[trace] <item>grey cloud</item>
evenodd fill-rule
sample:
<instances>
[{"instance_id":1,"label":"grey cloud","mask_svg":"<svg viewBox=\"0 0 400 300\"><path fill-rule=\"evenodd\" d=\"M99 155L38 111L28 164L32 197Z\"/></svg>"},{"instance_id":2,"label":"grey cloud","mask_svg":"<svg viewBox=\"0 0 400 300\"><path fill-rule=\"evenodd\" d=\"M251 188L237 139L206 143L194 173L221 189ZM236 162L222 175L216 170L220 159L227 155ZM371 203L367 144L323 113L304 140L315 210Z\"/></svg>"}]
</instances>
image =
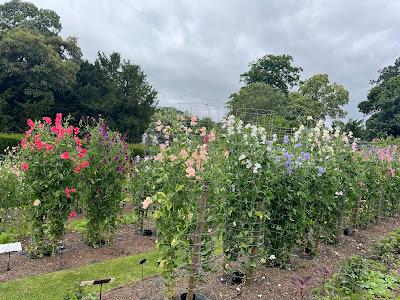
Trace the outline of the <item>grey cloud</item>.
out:
<instances>
[{"instance_id":1,"label":"grey cloud","mask_svg":"<svg viewBox=\"0 0 400 300\"><path fill-rule=\"evenodd\" d=\"M203 102L222 107L229 95L240 88L239 75L245 71L250 61L267 53L287 53L293 56L296 64L304 68L303 79L316 73L328 73L331 79L347 87L350 91L351 101L347 107L351 118L363 117L357 110L357 103L365 98L369 87L369 80L375 78L378 69L393 62L400 54L400 1L378 0L355 1L335 0L241 1L225 0L215 1L189 1L69 0L32 0L38 6L55 10L61 16L63 35L77 35L85 57L93 61L98 50L106 52L119 51L126 58L142 66L155 88L159 91L160 104L171 104L183 102Z\"/></svg>"}]
</instances>

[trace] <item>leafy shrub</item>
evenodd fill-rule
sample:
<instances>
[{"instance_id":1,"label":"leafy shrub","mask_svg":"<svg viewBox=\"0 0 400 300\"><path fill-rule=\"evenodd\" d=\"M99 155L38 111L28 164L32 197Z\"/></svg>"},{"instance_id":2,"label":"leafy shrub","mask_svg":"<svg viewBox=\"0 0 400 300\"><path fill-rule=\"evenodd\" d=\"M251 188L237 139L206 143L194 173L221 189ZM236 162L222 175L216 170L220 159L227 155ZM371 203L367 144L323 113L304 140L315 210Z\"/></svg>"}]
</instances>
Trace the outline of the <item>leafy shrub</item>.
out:
<instances>
[{"instance_id":1,"label":"leafy shrub","mask_svg":"<svg viewBox=\"0 0 400 300\"><path fill-rule=\"evenodd\" d=\"M115 232L117 216L120 211L120 203L124 198L124 194L123 190L128 166L128 146L120 134L109 130L101 119L99 122L91 126L87 126L88 153L87 153L90 166L85 171L85 176L81 183L81 188L83 192L82 199L87 220L88 220L86 233L87 241L91 246L99 246L103 244L112 242L112 234Z\"/></svg>"},{"instance_id":2,"label":"leafy shrub","mask_svg":"<svg viewBox=\"0 0 400 300\"><path fill-rule=\"evenodd\" d=\"M18 153L20 163L18 167L22 170L25 184L28 189L28 197L25 204L31 220L32 234L32 243L29 250L32 254L39 257L48 254L55 255L57 244L64 234L67 217L73 217L75 213L70 211L74 206L74 198L77 192L76 187L81 171L89 166L89 162L85 159L86 149L82 148L81 141L78 136L80 129L69 125L67 120L63 123L62 115L58 113L54 121L47 117L43 118L45 122L28 120L27 123L30 128L26 132L26 136L21 142L21 148Z\"/></svg>"},{"instance_id":3,"label":"leafy shrub","mask_svg":"<svg viewBox=\"0 0 400 300\"><path fill-rule=\"evenodd\" d=\"M15 238L14 235L11 234L6 232L0 232L0 244L4 244L8 243L15 242Z\"/></svg>"},{"instance_id":4,"label":"leafy shrub","mask_svg":"<svg viewBox=\"0 0 400 300\"><path fill-rule=\"evenodd\" d=\"M374 261L368 260L356 255L347 260L339 272L333 275L332 279L325 284L322 290L321 294L325 296L323 299L370 299L385 298L390 296L393 290L398 284L399 280L397 276L389 271L383 264Z\"/></svg>"},{"instance_id":5,"label":"leafy shrub","mask_svg":"<svg viewBox=\"0 0 400 300\"><path fill-rule=\"evenodd\" d=\"M20 134L8 133L0 133L0 155L5 153L3 152L8 148L16 147L19 143L23 137L24 136Z\"/></svg>"},{"instance_id":6,"label":"leafy shrub","mask_svg":"<svg viewBox=\"0 0 400 300\"><path fill-rule=\"evenodd\" d=\"M396 263L399 257L400 253L400 229L397 229L385 237L375 243L372 248L372 258L379 260L385 263L391 264Z\"/></svg>"}]
</instances>

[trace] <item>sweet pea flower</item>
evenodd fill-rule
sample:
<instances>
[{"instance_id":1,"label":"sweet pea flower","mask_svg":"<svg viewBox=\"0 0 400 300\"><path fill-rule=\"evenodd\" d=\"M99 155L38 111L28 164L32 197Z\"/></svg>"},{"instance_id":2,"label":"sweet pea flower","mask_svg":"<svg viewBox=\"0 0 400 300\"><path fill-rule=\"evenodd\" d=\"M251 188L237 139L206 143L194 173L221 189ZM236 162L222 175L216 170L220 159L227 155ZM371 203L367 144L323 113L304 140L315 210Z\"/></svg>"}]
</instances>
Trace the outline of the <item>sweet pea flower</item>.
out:
<instances>
[{"instance_id":1,"label":"sweet pea flower","mask_svg":"<svg viewBox=\"0 0 400 300\"><path fill-rule=\"evenodd\" d=\"M174 155L170 155L169 158L171 162L174 162L177 158L178 157Z\"/></svg>"},{"instance_id":2,"label":"sweet pea flower","mask_svg":"<svg viewBox=\"0 0 400 300\"><path fill-rule=\"evenodd\" d=\"M54 146L51 144L45 144L45 147L46 151L50 151L54 150Z\"/></svg>"},{"instance_id":3,"label":"sweet pea flower","mask_svg":"<svg viewBox=\"0 0 400 300\"><path fill-rule=\"evenodd\" d=\"M80 163L79 167L82 169L89 167L89 165L90 165L88 161L84 161Z\"/></svg>"},{"instance_id":4,"label":"sweet pea flower","mask_svg":"<svg viewBox=\"0 0 400 300\"><path fill-rule=\"evenodd\" d=\"M149 205L153 203L153 201L151 197L146 197L144 201L142 203L142 207L143 209L147 209L149 206Z\"/></svg>"},{"instance_id":5,"label":"sweet pea flower","mask_svg":"<svg viewBox=\"0 0 400 300\"><path fill-rule=\"evenodd\" d=\"M189 154L188 154L187 150L183 149L182 149L179 154L179 155L182 159L186 159L187 158Z\"/></svg>"},{"instance_id":6,"label":"sweet pea flower","mask_svg":"<svg viewBox=\"0 0 400 300\"><path fill-rule=\"evenodd\" d=\"M197 124L198 118L197 117L193 115L192 117L191 115L191 126L196 126Z\"/></svg>"},{"instance_id":7,"label":"sweet pea flower","mask_svg":"<svg viewBox=\"0 0 400 300\"><path fill-rule=\"evenodd\" d=\"M21 147L24 148L26 147L27 143L27 139L25 138L21 140Z\"/></svg>"},{"instance_id":8,"label":"sweet pea flower","mask_svg":"<svg viewBox=\"0 0 400 300\"><path fill-rule=\"evenodd\" d=\"M27 120L27 124L31 129L35 128L35 123L30 119Z\"/></svg>"},{"instance_id":9,"label":"sweet pea flower","mask_svg":"<svg viewBox=\"0 0 400 300\"><path fill-rule=\"evenodd\" d=\"M52 123L52 121L50 117L43 117L43 119L45 122L46 123L49 125L53 124Z\"/></svg>"},{"instance_id":10,"label":"sweet pea flower","mask_svg":"<svg viewBox=\"0 0 400 300\"><path fill-rule=\"evenodd\" d=\"M26 171L28 169L29 165L28 163L24 162L21 164L21 167L22 171Z\"/></svg>"},{"instance_id":11,"label":"sweet pea flower","mask_svg":"<svg viewBox=\"0 0 400 300\"><path fill-rule=\"evenodd\" d=\"M194 177L195 175L195 169L192 167L190 166L186 168L186 176L190 178L190 177Z\"/></svg>"},{"instance_id":12,"label":"sweet pea flower","mask_svg":"<svg viewBox=\"0 0 400 300\"><path fill-rule=\"evenodd\" d=\"M72 219L76 216L76 212L75 211L71 211L69 215L69 218Z\"/></svg>"},{"instance_id":13,"label":"sweet pea flower","mask_svg":"<svg viewBox=\"0 0 400 300\"><path fill-rule=\"evenodd\" d=\"M66 151L64 152L60 155L61 159L65 159L66 160L70 158L70 156L68 152Z\"/></svg>"},{"instance_id":14,"label":"sweet pea flower","mask_svg":"<svg viewBox=\"0 0 400 300\"><path fill-rule=\"evenodd\" d=\"M39 199L37 199L33 202L33 206L37 207L38 206L42 203L41 202Z\"/></svg>"},{"instance_id":15,"label":"sweet pea flower","mask_svg":"<svg viewBox=\"0 0 400 300\"><path fill-rule=\"evenodd\" d=\"M203 127L199 129L200 133L200 136L204 137L205 135L206 137L206 130L208 130L204 127Z\"/></svg>"}]
</instances>

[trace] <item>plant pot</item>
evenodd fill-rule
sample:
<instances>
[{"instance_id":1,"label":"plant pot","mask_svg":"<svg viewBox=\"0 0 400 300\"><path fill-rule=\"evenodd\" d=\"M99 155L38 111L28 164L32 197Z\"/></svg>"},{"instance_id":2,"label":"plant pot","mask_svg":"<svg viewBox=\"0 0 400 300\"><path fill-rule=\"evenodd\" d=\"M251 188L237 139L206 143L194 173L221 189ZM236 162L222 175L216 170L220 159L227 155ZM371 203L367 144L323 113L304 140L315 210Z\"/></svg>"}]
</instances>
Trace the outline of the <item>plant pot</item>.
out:
<instances>
[{"instance_id":1,"label":"plant pot","mask_svg":"<svg viewBox=\"0 0 400 300\"><path fill-rule=\"evenodd\" d=\"M235 270L228 274L228 282L232 285L236 285L244 283L245 278L245 274L243 272L236 270Z\"/></svg>"},{"instance_id":2,"label":"plant pot","mask_svg":"<svg viewBox=\"0 0 400 300\"><path fill-rule=\"evenodd\" d=\"M195 299L193 300L208 300L210 299L205 296L199 293L195 293L193 298ZM187 299L186 296L187 298L187 293L185 293L187 292L183 293L177 298L181 300L185 300Z\"/></svg>"},{"instance_id":3,"label":"plant pot","mask_svg":"<svg viewBox=\"0 0 400 300\"><path fill-rule=\"evenodd\" d=\"M144 229L143 232L143 236L153 236L153 230L149 229Z\"/></svg>"}]
</instances>

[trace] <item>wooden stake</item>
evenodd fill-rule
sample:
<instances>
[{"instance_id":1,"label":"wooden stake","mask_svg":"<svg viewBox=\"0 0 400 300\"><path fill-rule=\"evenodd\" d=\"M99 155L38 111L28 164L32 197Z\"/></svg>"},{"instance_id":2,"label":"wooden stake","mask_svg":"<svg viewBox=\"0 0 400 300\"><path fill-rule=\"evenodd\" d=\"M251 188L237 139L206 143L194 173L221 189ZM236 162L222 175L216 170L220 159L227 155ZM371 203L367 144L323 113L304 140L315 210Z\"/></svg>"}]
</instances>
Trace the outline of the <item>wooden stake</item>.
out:
<instances>
[{"instance_id":1,"label":"wooden stake","mask_svg":"<svg viewBox=\"0 0 400 300\"><path fill-rule=\"evenodd\" d=\"M208 183L204 182L200 199L199 208L199 217L195 232L194 241L194 248L192 256L192 262L189 275L187 296L186 299L189 300L194 300L195 278L198 270L201 252L201 235L203 231L204 227L205 219L206 206L208 187Z\"/></svg>"}]
</instances>

